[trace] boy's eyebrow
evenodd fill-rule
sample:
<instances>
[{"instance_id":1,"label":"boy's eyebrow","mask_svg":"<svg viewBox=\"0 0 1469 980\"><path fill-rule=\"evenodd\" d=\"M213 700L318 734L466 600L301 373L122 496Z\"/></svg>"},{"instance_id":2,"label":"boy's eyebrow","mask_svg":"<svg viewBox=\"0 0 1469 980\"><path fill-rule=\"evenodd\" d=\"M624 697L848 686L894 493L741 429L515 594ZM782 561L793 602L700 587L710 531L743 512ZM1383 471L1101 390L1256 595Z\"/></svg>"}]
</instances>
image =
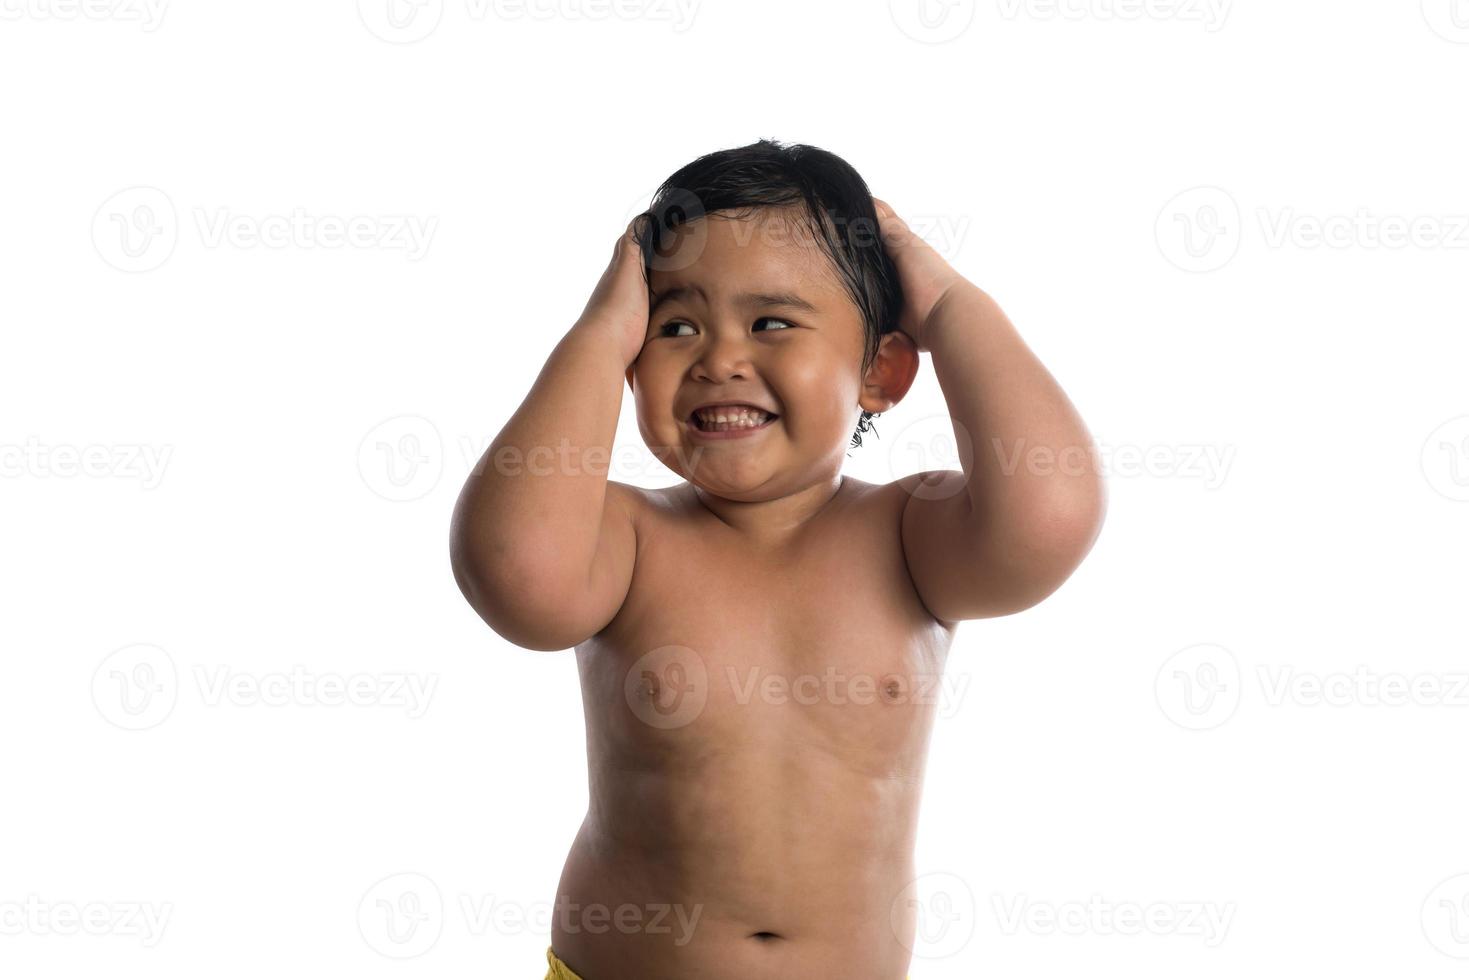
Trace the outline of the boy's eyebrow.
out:
<instances>
[{"instance_id":1,"label":"boy's eyebrow","mask_svg":"<svg viewBox=\"0 0 1469 980\"><path fill-rule=\"evenodd\" d=\"M746 307L782 306L810 313L819 312L814 305L800 296L790 293L743 292L734 296L733 301L736 305ZM697 284L675 286L655 295L649 311L650 317L663 303L676 299L683 299L695 293L707 302L707 295Z\"/></svg>"}]
</instances>

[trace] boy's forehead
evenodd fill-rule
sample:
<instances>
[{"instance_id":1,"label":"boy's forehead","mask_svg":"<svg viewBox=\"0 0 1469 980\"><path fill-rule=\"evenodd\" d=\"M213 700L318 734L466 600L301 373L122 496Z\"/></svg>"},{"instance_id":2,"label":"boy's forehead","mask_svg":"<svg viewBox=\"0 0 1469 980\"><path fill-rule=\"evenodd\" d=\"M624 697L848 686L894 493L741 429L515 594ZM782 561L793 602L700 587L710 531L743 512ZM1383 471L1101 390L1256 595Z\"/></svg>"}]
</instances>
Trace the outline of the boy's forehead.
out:
<instances>
[{"instance_id":1,"label":"boy's forehead","mask_svg":"<svg viewBox=\"0 0 1469 980\"><path fill-rule=\"evenodd\" d=\"M670 242L650 268L649 285L655 295L681 286L698 285L707 293L714 290L734 292L753 291L795 293L820 306L843 294L829 258L798 216L769 208L750 217L732 218L717 214L677 226Z\"/></svg>"}]
</instances>

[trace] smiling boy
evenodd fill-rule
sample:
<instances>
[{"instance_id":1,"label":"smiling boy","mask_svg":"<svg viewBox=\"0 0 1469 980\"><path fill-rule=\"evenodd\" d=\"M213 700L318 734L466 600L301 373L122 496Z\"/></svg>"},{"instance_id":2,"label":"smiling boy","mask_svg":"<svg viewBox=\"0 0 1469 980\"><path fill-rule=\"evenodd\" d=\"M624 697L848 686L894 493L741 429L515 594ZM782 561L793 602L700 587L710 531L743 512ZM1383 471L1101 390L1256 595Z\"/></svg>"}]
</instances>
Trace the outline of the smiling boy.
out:
<instances>
[{"instance_id":1,"label":"smiling boy","mask_svg":"<svg viewBox=\"0 0 1469 980\"><path fill-rule=\"evenodd\" d=\"M1070 402L993 301L914 234L841 158L813 147L764 141L703 156L674 174L622 236L588 303L465 485L455 510L450 545L455 578L475 611L506 640L532 650L576 649L586 724L590 803L558 886L548 977L590 980L753 980L802 977L901 980L911 957L916 920L903 892L914 879L913 848L935 698L918 696L941 676L957 622L1025 610L1058 588L1088 552L1101 526L1105 497L1094 467L1006 467L1016 447L1093 455L1091 439ZM961 466L875 485L841 474L847 446L906 394L929 351L956 435ZM609 459L625 382L632 390L642 439L685 483L660 491L623 485L584 461ZM571 447L578 466L507 466L547 447Z\"/></svg>"}]
</instances>

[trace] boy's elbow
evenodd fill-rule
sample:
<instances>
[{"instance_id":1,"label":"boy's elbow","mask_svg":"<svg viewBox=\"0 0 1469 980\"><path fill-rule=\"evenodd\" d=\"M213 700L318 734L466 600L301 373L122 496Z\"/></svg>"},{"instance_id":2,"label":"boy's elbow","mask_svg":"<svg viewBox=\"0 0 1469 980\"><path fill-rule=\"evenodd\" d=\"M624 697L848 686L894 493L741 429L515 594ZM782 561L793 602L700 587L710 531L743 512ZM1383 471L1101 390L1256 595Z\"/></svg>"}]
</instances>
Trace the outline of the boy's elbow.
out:
<instances>
[{"instance_id":1,"label":"boy's elbow","mask_svg":"<svg viewBox=\"0 0 1469 980\"><path fill-rule=\"evenodd\" d=\"M586 639L582 625L570 617L557 613L558 596L564 597L564 591L542 585L546 579L531 569L519 567L511 560L484 555L460 536L451 537L450 562L455 581L465 599L478 616L497 634L513 645L534 651L557 651L569 649Z\"/></svg>"},{"instance_id":2,"label":"boy's elbow","mask_svg":"<svg viewBox=\"0 0 1469 980\"><path fill-rule=\"evenodd\" d=\"M1013 555L1019 558L999 575L987 576L985 586L979 591L985 616L1011 615L1033 607L1052 595L1070 578L1094 546L1105 519L1106 499L1102 484L1098 481L1092 486L1073 486L1052 495L1043 503L1036 506L1027 518L1010 529L1011 541L997 546L1000 553Z\"/></svg>"},{"instance_id":3,"label":"boy's elbow","mask_svg":"<svg viewBox=\"0 0 1469 980\"><path fill-rule=\"evenodd\" d=\"M1024 608L1037 604L1058 590L1071 576L1090 552L1098 537L1105 519L1106 499L1104 486L1099 479L1066 488L1051 499L1033 529L1031 544L1036 561L1030 580L1031 586L1027 594L1020 597Z\"/></svg>"}]
</instances>

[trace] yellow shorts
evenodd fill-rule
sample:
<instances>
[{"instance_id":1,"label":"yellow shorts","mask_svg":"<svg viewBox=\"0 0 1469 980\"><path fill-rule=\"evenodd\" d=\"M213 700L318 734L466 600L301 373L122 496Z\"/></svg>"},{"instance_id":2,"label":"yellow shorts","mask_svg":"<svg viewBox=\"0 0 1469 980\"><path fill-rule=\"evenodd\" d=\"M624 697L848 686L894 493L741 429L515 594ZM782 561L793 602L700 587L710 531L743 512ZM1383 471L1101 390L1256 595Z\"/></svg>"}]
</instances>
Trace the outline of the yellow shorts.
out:
<instances>
[{"instance_id":1,"label":"yellow shorts","mask_svg":"<svg viewBox=\"0 0 1469 980\"><path fill-rule=\"evenodd\" d=\"M549 969L544 980L583 980L553 953L552 948L548 947L547 954Z\"/></svg>"},{"instance_id":2,"label":"yellow shorts","mask_svg":"<svg viewBox=\"0 0 1469 980\"><path fill-rule=\"evenodd\" d=\"M577 975L570 968L555 955L552 949L548 946L547 955L549 967L545 980L583 980Z\"/></svg>"}]
</instances>

